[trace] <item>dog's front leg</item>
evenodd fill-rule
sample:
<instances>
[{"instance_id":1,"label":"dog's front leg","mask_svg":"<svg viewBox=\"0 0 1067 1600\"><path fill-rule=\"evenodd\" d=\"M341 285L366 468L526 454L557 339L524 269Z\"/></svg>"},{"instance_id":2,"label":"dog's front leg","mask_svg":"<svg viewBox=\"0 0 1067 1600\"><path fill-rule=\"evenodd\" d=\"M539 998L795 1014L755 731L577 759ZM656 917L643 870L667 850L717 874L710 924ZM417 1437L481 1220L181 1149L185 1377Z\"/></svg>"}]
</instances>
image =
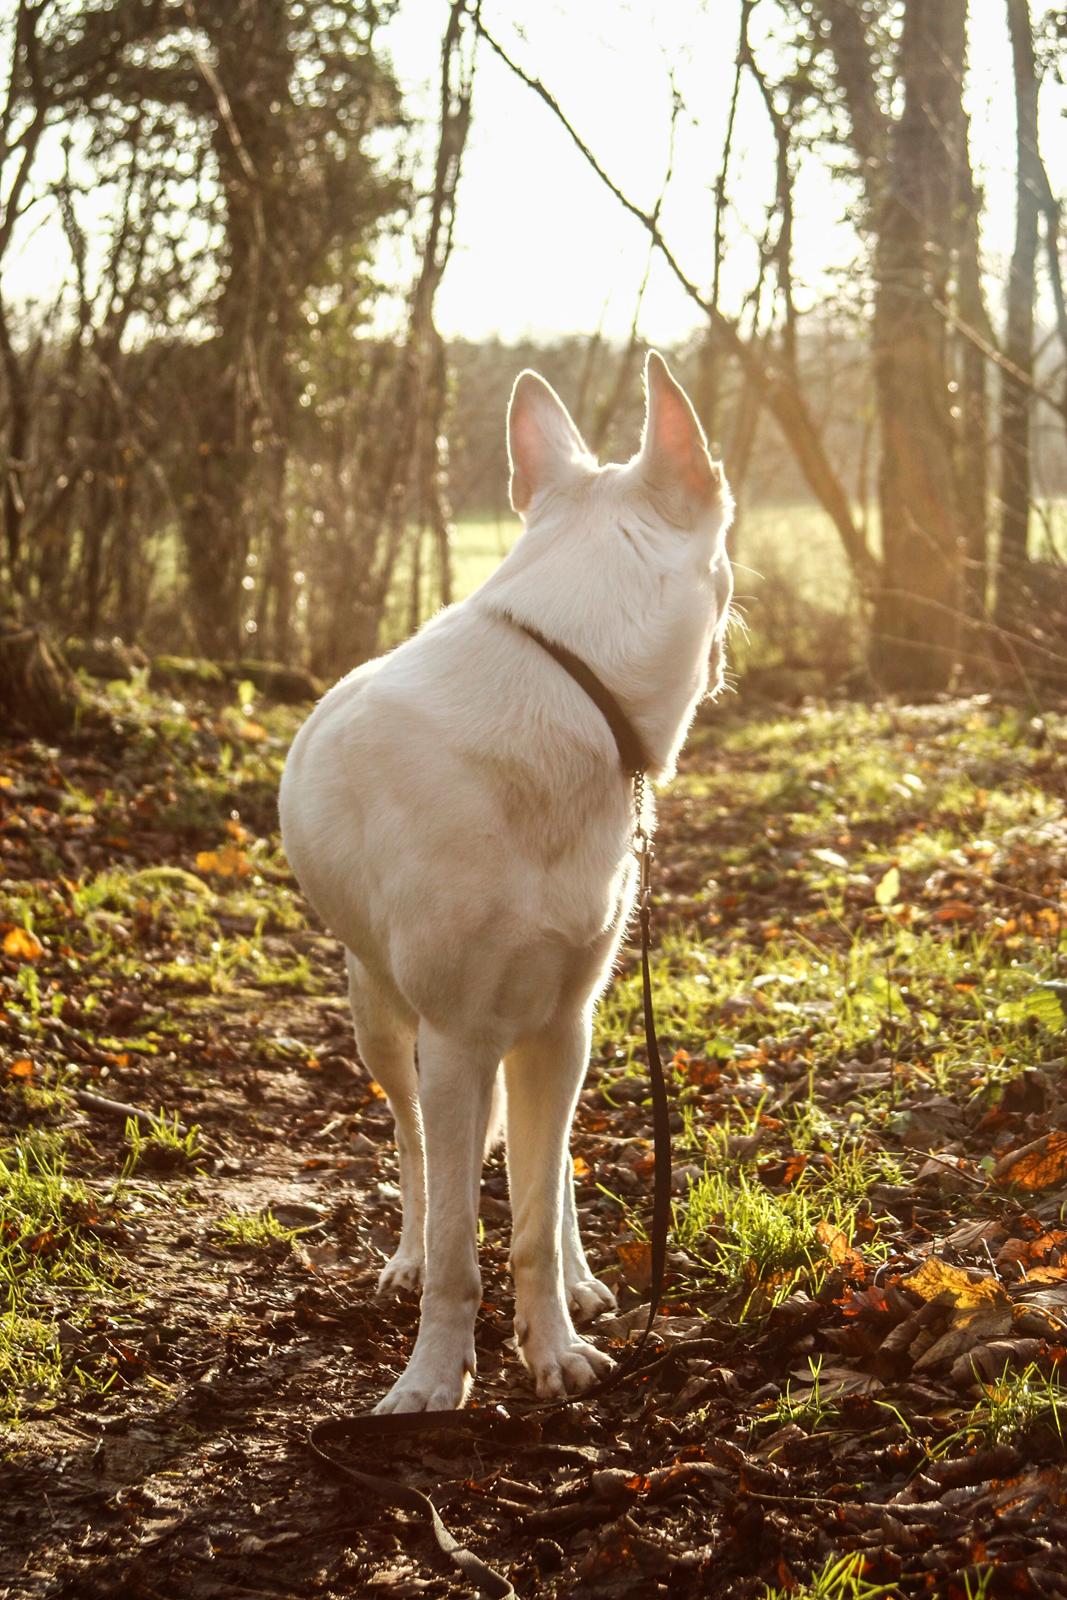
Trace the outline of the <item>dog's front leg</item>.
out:
<instances>
[{"instance_id":1,"label":"dog's front leg","mask_svg":"<svg viewBox=\"0 0 1067 1600\"><path fill-rule=\"evenodd\" d=\"M450 1409L463 1404L475 1371L474 1324L482 1293L477 1256L476 1224L481 1171L492 1092L499 1062L496 1055L483 1045L443 1034L422 1022L418 1032L419 1088L426 1148L428 1191L425 1277L418 1336L406 1369L376 1409L380 1412Z\"/></svg>"},{"instance_id":2,"label":"dog's front leg","mask_svg":"<svg viewBox=\"0 0 1067 1600\"><path fill-rule=\"evenodd\" d=\"M604 1312L617 1309L616 1297L611 1289L593 1275L586 1258L578 1224L574 1185L573 1162L568 1152L566 1159L563 1194L561 1241L564 1285L568 1306L574 1318L580 1322L585 1322Z\"/></svg>"},{"instance_id":3,"label":"dog's front leg","mask_svg":"<svg viewBox=\"0 0 1067 1600\"><path fill-rule=\"evenodd\" d=\"M505 1063L508 1105L507 1151L513 1218L511 1261L516 1296L515 1329L520 1352L535 1380L538 1396L549 1398L584 1391L613 1366L610 1358L576 1334L568 1307L564 1275L564 1253L571 1255L567 1265L574 1269L573 1237L564 1242L567 1143L575 1102L587 1062L590 1037L590 1016L587 1008L559 1018L545 1031L508 1054Z\"/></svg>"}]
</instances>

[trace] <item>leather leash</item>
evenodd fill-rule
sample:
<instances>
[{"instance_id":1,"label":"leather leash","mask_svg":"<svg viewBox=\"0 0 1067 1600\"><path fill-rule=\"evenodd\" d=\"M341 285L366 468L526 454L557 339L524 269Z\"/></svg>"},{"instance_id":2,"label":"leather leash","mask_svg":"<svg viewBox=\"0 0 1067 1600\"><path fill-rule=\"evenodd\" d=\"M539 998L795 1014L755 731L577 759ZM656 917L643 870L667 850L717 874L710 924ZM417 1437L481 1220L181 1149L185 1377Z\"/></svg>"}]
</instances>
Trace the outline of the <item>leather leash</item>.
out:
<instances>
[{"instance_id":1,"label":"leather leash","mask_svg":"<svg viewBox=\"0 0 1067 1600\"><path fill-rule=\"evenodd\" d=\"M671 1215L671 1150L668 1097L654 1020L650 965L652 840L643 819L647 759L641 741L613 695L584 662L531 627L508 615L504 619L516 626L556 660L602 712L614 736L623 769L632 781L634 810L633 848L638 860L638 893L644 1028L652 1099L654 1172L649 1314L639 1340L609 1375L579 1395L510 1412L503 1408L380 1414L370 1413L330 1418L311 1427L307 1445L319 1463L375 1496L380 1503L415 1512L430 1527L440 1548L478 1589L495 1600L512 1600L516 1593L508 1579L473 1553L450 1532L429 1495L400 1481L353 1468L334 1451L343 1444L448 1432L508 1444L539 1433L537 1420L604 1396L636 1372L647 1344L662 1298Z\"/></svg>"}]
</instances>

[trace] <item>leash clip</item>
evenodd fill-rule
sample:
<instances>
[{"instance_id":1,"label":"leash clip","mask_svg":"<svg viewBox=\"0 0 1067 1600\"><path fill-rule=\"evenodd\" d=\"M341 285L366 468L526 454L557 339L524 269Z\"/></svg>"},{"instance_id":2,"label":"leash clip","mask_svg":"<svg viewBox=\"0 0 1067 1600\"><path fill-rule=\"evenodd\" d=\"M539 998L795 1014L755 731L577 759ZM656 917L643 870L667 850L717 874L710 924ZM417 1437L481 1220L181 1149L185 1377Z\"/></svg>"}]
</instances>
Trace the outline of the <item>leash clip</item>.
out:
<instances>
[{"instance_id":1,"label":"leash clip","mask_svg":"<svg viewBox=\"0 0 1067 1600\"><path fill-rule=\"evenodd\" d=\"M644 825L645 775L643 771L636 771L633 776L634 824L632 842L639 869L638 890L638 905L643 914L650 905L651 889L651 865L654 854L651 835Z\"/></svg>"}]
</instances>

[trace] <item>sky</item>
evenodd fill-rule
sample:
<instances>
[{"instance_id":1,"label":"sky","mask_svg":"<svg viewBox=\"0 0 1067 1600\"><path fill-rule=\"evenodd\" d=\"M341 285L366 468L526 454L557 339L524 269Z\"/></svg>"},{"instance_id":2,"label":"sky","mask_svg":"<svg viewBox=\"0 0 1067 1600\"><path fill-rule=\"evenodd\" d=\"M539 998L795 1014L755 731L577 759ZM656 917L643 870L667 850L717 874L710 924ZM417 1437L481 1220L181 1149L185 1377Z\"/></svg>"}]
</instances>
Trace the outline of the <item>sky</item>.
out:
<instances>
[{"instance_id":1,"label":"sky","mask_svg":"<svg viewBox=\"0 0 1067 1600\"><path fill-rule=\"evenodd\" d=\"M701 317L656 255L650 263L647 233L605 189L548 109L482 44L477 63L473 119L459 198L455 250L436 302L439 326L448 337L544 340L573 332L623 338L629 331L642 278L650 271L639 324L643 339L668 346L683 341ZM622 189L643 207L651 207L662 190L670 146L672 85L686 107L677 121L672 180L663 203L662 230L686 272L706 291L711 275L714 183L726 120L736 52L736 0L588 1L560 0L483 0L483 19L508 52L546 85ZM974 159L987 196L986 260L993 279L1003 278L1013 227L1014 108L1003 0L971 0L969 105ZM724 309L735 309L754 279L755 245L773 196L773 144L765 112L750 82L739 102L730 185L731 209L722 290ZM856 263L858 243L848 217L853 192L812 155L798 173L796 270L799 304L811 304ZM405 0L382 36L429 150L434 139L439 47L448 0ZM20 249L4 267L14 293L49 293L62 269L64 251L57 224L44 222L23 233ZM1042 150L1056 191L1067 193L1066 92L1050 83L1042 97ZM753 13L753 41L770 76L783 57L774 32L778 11L772 0L762 0ZM411 266L401 247L390 266L401 280Z\"/></svg>"},{"instance_id":2,"label":"sky","mask_svg":"<svg viewBox=\"0 0 1067 1600\"><path fill-rule=\"evenodd\" d=\"M473 119L460 195L455 255L438 295L438 321L447 336L521 338L573 332L626 336L648 259L647 233L612 199L548 109L483 44L478 58ZM667 0L663 3L569 4L546 0L533 7L510 0L483 0L484 23L509 54L545 84L624 192L648 209L660 192L668 161L672 75L687 108L677 129L674 175L663 209L663 232L686 271L706 290L712 263L712 195L734 71L737 5L731 0ZM987 195L986 259L997 276L1010 255L1014 199L1014 105L1004 0L971 0L969 105L974 158ZM732 181L732 238L723 274L723 302L735 307L753 280L754 236L762 228L773 180L773 146L765 112L751 83L739 104ZM845 272L856 259L857 240L848 218L852 192L813 157L797 178L797 268L800 299L810 301L827 287L826 266ZM396 70L417 105L420 84L434 77L446 0L422 0L402 9L387 35ZM655 259L643 306L640 331L650 342L678 343L700 318L663 263ZM1042 98L1042 150L1056 191L1067 192L1066 94L1050 83ZM781 58L774 31L777 9L766 1L754 11L752 39L770 76Z\"/></svg>"}]
</instances>

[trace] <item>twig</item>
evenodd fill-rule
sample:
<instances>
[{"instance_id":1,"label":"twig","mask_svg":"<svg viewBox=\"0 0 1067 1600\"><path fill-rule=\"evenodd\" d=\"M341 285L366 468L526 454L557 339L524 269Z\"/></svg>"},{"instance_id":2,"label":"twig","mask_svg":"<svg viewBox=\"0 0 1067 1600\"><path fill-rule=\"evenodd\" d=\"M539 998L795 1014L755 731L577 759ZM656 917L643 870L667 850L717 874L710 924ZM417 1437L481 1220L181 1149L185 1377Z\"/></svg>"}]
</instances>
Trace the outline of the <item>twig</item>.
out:
<instances>
[{"instance_id":1,"label":"twig","mask_svg":"<svg viewBox=\"0 0 1067 1600\"><path fill-rule=\"evenodd\" d=\"M157 1119L150 1114L132 1105L107 1098L83 1089L75 1089L74 1094L75 1101L85 1109L124 1120L133 1119L141 1129L150 1131L156 1125ZM187 1127L179 1122L174 1130L183 1137L189 1133Z\"/></svg>"}]
</instances>

